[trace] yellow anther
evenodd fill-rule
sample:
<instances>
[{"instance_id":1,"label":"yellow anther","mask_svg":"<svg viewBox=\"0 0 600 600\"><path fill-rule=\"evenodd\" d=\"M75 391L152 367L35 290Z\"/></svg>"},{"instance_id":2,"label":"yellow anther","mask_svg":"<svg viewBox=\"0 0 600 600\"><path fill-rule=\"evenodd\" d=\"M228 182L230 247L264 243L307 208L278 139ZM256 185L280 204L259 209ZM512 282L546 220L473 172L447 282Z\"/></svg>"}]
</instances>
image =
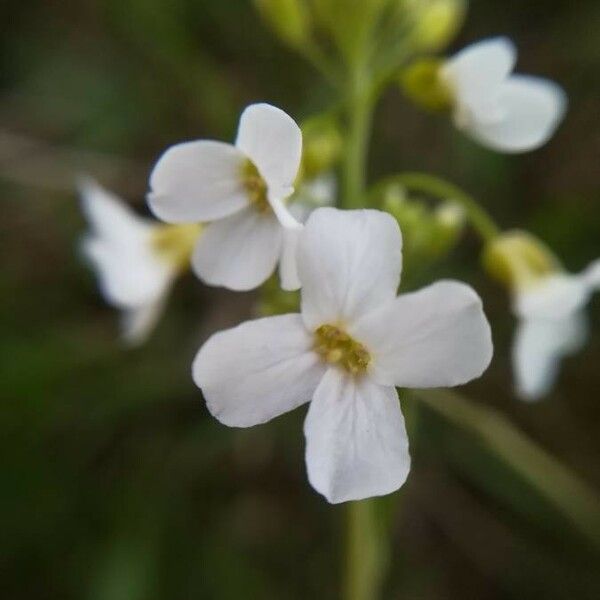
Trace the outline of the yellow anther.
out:
<instances>
[{"instance_id":1,"label":"yellow anther","mask_svg":"<svg viewBox=\"0 0 600 600\"><path fill-rule=\"evenodd\" d=\"M365 372L370 362L371 358L369 353L364 346L355 340L338 326L326 324L319 327L315 332L315 340L314 349L321 356L323 360L331 364L337 364L353 375L359 375Z\"/></svg>"},{"instance_id":2,"label":"yellow anther","mask_svg":"<svg viewBox=\"0 0 600 600\"><path fill-rule=\"evenodd\" d=\"M244 187L248 196L250 203L261 213L266 213L272 210L269 202L267 196L268 189L265 181L252 161L248 159L243 163L241 175Z\"/></svg>"},{"instance_id":3,"label":"yellow anther","mask_svg":"<svg viewBox=\"0 0 600 600\"><path fill-rule=\"evenodd\" d=\"M153 250L163 259L175 265L178 270L184 270L187 266L195 243L201 231L201 224L184 224L182 225L161 225L156 227L151 240Z\"/></svg>"}]
</instances>

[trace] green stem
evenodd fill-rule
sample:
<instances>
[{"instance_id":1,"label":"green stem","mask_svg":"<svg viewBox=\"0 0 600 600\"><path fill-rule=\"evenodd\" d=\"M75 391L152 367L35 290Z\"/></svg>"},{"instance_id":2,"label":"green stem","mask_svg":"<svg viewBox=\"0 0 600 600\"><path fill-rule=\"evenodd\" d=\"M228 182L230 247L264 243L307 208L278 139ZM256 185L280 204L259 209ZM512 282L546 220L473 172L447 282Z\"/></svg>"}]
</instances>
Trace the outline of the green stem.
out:
<instances>
[{"instance_id":1,"label":"green stem","mask_svg":"<svg viewBox=\"0 0 600 600\"><path fill-rule=\"evenodd\" d=\"M440 178L425 173L415 172L408 172L391 176L383 181L377 187L393 183L398 183L410 190L429 194L439 199L451 200L462 206L470 223L485 242L489 242L499 234L500 230L491 217L479 204L474 198L455 185Z\"/></svg>"},{"instance_id":2,"label":"green stem","mask_svg":"<svg viewBox=\"0 0 600 600\"><path fill-rule=\"evenodd\" d=\"M381 585L388 561L387 536L383 526L382 519L379 509L378 499L373 498L356 502L351 502L346 505L347 517L346 529L347 533L346 546L345 583L344 596L345 600L374 600L379 597Z\"/></svg>"},{"instance_id":3,"label":"green stem","mask_svg":"<svg viewBox=\"0 0 600 600\"><path fill-rule=\"evenodd\" d=\"M469 431L480 439L482 443L539 493L567 519L577 531L595 546L600 546L600 502L596 493L583 481L568 468L515 428L505 416L490 407L472 402L455 392L440 391L411 391L410 394L450 423L458 427Z\"/></svg>"},{"instance_id":4,"label":"green stem","mask_svg":"<svg viewBox=\"0 0 600 600\"><path fill-rule=\"evenodd\" d=\"M371 130L374 101L368 79L363 68L357 67L350 86L349 100L347 108L348 115L348 134L343 166L343 207L349 209L358 208L363 205L366 180L366 168L369 142Z\"/></svg>"}]
</instances>

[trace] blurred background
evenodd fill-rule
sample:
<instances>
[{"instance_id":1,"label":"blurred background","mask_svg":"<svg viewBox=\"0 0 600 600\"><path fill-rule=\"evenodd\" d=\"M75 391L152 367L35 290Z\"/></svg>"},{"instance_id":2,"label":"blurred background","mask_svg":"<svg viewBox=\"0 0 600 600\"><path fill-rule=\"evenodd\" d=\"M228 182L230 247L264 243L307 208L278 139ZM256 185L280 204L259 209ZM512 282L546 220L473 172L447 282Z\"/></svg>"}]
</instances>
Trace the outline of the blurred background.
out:
<instances>
[{"instance_id":1,"label":"blurred background","mask_svg":"<svg viewBox=\"0 0 600 600\"><path fill-rule=\"evenodd\" d=\"M5 0L0 53L0 275L1 505L2 597L14 599L83 600L334 598L339 595L343 508L330 506L308 486L303 463L302 409L251 430L226 429L210 417L190 377L190 362L207 335L255 314L258 296L205 288L190 275L177 283L166 315L146 346L128 351L119 343L116 313L100 298L93 273L79 260L78 242L86 227L73 186L74 174L85 171L143 211L148 172L161 150L177 141L205 137L232 140L240 111L247 103L264 100L281 107L299 120L327 106L330 91L312 69L269 34L248 0ZM566 87L570 100L569 114L555 137L541 150L518 157L495 155L460 137L443 118L424 114L392 88L378 107L371 160L371 180L398 170L426 170L446 177L473 193L504 227L527 227L542 237L575 272L600 255L600 81L599 4L596 0L529 2L511 5L502 0L472 2L467 22L451 50L486 36L507 34L520 48L518 70L552 78ZM406 485L389 499L393 551L383 597L411 599L600 598L599 552L522 477L504 464L481 440L405 397L402 408L420 421L419 434L411 438L414 466ZM509 353L514 324L506 294L478 270L478 240L468 235L450 257L430 268L421 284L441 275L460 277L478 288L493 326L497 354L488 373L463 391L474 400L496 408L536 442L596 489L600 488L600 298L591 303L592 340L579 355L565 361L555 392L540 404L524 404L514 398Z\"/></svg>"}]
</instances>

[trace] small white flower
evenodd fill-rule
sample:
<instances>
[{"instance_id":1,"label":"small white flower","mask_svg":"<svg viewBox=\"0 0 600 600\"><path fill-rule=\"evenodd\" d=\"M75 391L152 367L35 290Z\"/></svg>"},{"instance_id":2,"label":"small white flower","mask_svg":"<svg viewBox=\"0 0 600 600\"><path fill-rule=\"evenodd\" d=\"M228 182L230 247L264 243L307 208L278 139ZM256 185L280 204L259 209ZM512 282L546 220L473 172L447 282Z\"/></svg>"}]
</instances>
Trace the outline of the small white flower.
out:
<instances>
[{"instance_id":1,"label":"small white flower","mask_svg":"<svg viewBox=\"0 0 600 600\"><path fill-rule=\"evenodd\" d=\"M292 186L300 164L302 139L299 127L285 112L267 104L255 104L246 108L241 116L235 145L209 140L187 142L169 148L160 158L151 174L148 201L153 212L162 220L172 223L208 223L193 253L192 266L197 275L208 284L222 286L235 290L248 290L257 287L269 277L279 261L282 286L287 289L296 289L298 284L293 255L294 231L302 228L282 203L294 191Z\"/></svg>"},{"instance_id":2,"label":"small white flower","mask_svg":"<svg viewBox=\"0 0 600 600\"><path fill-rule=\"evenodd\" d=\"M298 243L298 268L301 284L301 314L289 314L250 321L212 336L201 348L193 364L193 378L203 392L210 412L226 426L246 427L266 422L311 400L304 428L307 443L306 460L310 484L333 503L386 494L398 489L406 479L410 465L407 435L395 387L431 387L460 385L480 375L490 362L492 351L490 329L477 294L470 287L455 281L441 281L416 292L396 297L401 271L401 235L396 221L386 213L373 210L342 211L322 207L311 214Z\"/></svg>"},{"instance_id":3,"label":"small white flower","mask_svg":"<svg viewBox=\"0 0 600 600\"><path fill-rule=\"evenodd\" d=\"M596 260L582 273L576 275L561 273L551 274L526 287L515 292L513 309L519 320L513 348L513 366L517 383L517 392L522 399L532 401L537 400L550 392L557 377L561 358L576 353L584 344L588 335L588 324L584 309L594 290L600 289L600 260Z\"/></svg>"},{"instance_id":4,"label":"small white flower","mask_svg":"<svg viewBox=\"0 0 600 600\"><path fill-rule=\"evenodd\" d=\"M175 278L187 264L192 246L199 232L199 226L165 226L137 216L127 206L124 202L91 180L85 178L79 185L83 209L92 230L83 238L82 249L85 256L95 267L103 295L109 303L122 310L122 334L127 343L134 345L144 342L162 313L168 293Z\"/></svg>"},{"instance_id":5,"label":"small white flower","mask_svg":"<svg viewBox=\"0 0 600 600\"><path fill-rule=\"evenodd\" d=\"M548 80L531 76L511 74L516 61L516 49L509 39L501 37L481 41L468 46L444 63L440 73L442 80L451 96L454 109L454 118L456 125L482 144L499 151L513 153L532 150L544 144L552 135L562 118L566 108L566 95L558 85Z\"/></svg>"}]
</instances>

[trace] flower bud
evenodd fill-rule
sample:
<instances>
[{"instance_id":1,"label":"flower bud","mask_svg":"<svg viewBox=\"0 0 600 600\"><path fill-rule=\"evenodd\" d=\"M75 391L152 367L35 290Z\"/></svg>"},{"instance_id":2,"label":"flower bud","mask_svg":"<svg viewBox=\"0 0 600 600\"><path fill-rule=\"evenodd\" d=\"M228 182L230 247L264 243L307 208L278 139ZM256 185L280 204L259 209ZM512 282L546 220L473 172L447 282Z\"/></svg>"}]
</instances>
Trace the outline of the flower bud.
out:
<instances>
[{"instance_id":1,"label":"flower bud","mask_svg":"<svg viewBox=\"0 0 600 600\"><path fill-rule=\"evenodd\" d=\"M451 92L440 76L440 71L443 61L432 58L419 59L404 69L400 76L400 84L407 96L417 104L427 109L434 111L439 111L450 110L452 103L452 96Z\"/></svg>"},{"instance_id":2,"label":"flower bud","mask_svg":"<svg viewBox=\"0 0 600 600\"><path fill-rule=\"evenodd\" d=\"M441 257L450 251L456 244L464 228L465 222L465 215L461 207L454 202L448 201L433 209L423 200L409 196L404 188L398 184L393 184L385 188L382 207L394 217L398 222L402 231L404 252L407 258L407 265L416 262L431 262Z\"/></svg>"},{"instance_id":3,"label":"flower bud","mask_svg":"<svg viewBox=\"0 0 600 600\"><path fill-rule=\"evenodd\" d=\"M303 135L303 147L300 177L306 180L311 180L323 173L329 171L334 167L340 156L343 142L341 134L337 125L333 119L325 117L317 117L307 120L301 127Z\"/></svg>"},{"instance_id":4,"label":"flower bud","mask_svg":"<svg viewBox=\"0 0 600 600\"><path fill-rule=\"evenodd\" d=\"M262 18L279 38L287 44L293 47L299 47L304 45L309 41L310 31L310 15L304 0L254 0L255 5Z\"/></svg>"},{"instance_id":5,"label":"flower bud","mask_svg":"<svg viewBox=\"0 0 600 600\"><path fill-rule=\"evenodd\" d=\"M446 47L456 34L462 25L466 11L466 0L412 0L409 4L414 12L415 24L412 35L413 42L417 50L424 52L436 52Z\"/></svg>"},{"instance_id":6,"label":"flower bud","mask_svg":"<svg viewBox=\"0 0 600 600\"><path fill-rule=\"evenodd\" d=\"M350 63L357 61L365 50L370 36L374 34L375 26L382 14L389 0L316 0L311 3L315 20L324 32L329 35L346 61Z\"/></svg>"},{"instance_id":7,"label":"flower bud","mask_svg":"<svg viewBox=\"0 0 600 600\"><path fill-rule=\"evenodd\" d=\"M521 289L529 287L540 279L544 277L562 270L560 263L548 247L540 240L526 231L512 230L499 236L487 244L484 250L482 258L483 266L489 274L512 289Z\"/></svg>"}]
</instances>

